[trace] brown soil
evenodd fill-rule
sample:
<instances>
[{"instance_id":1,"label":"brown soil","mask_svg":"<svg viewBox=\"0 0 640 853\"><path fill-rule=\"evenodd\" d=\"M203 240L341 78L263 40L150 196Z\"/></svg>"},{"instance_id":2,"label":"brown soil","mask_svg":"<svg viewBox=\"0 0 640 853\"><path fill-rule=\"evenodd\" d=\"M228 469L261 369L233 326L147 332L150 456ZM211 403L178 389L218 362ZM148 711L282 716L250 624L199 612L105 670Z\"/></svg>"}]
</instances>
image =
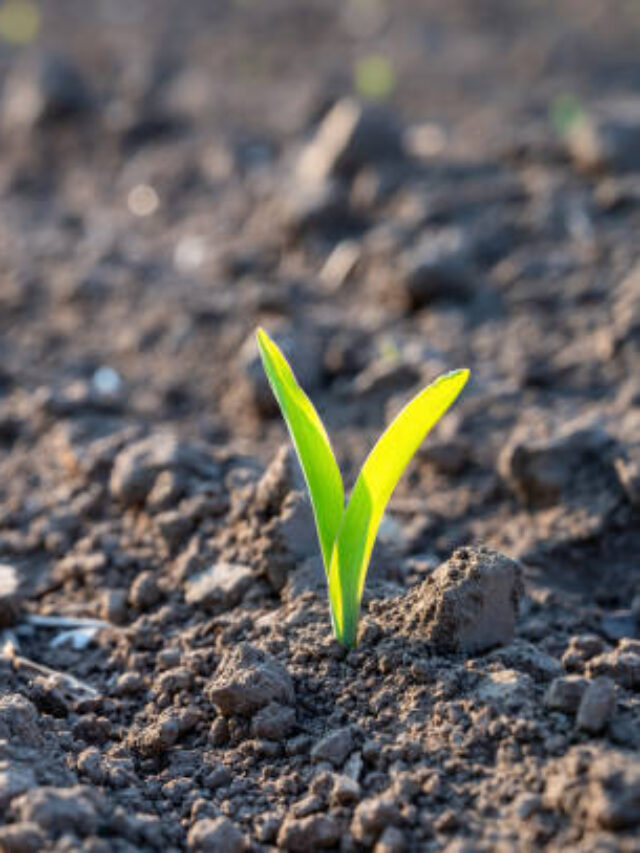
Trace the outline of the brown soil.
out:
<instances>
[{"instance_id":1,"label":"brown soil","mask_svg":"<svg viewBox=\"0 0 640 853\"><path fill-rule=\"evenodd\" d=\"M50 2L42 2L42 35L31 48L0 50L0 245L0 849L19 851L315 851L636 851L640 829L640 248L640 19L634 4L587 0L546 3L333 2ZM442 371L468 365L473 377L463 396L421 449L391 502L367 581L358 649L347 652L332 640L324 579L301 477L258 362L252 334L259 323L273 331L326 421L348 484L385 423L406 399ZM396 77L395 95L383 106L351 100L353 64L372 53L390 57Z\"/></svg>"}]
</instances>

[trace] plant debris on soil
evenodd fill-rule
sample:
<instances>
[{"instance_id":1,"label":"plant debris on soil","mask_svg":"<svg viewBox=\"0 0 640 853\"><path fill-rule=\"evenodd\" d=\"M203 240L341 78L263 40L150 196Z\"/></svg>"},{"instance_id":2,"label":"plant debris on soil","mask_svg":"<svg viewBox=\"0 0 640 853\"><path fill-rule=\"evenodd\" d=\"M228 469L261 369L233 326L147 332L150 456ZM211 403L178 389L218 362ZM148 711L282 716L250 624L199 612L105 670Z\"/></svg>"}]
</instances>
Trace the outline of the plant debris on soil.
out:
<instances>
[{"instance_id":1,"label":"plant debris on soil","mask_svg":"<svg viewBox=\"0 0 640 853\"><path fill-rule=\"evenodd\" d=\"M13 853L178 853L339 850L344 852L638 851L640 820L640 116L637 15L611 15L600 2L533 4L400 3L369 36L398 58L397 104L360 101L341 69L360 43L340 2L148 3L42 5L52 24L35 50L3 50L0 160L0 849ZM270 330L323 415L349 486L380 429L415 392L443 371L467 364L474 374L465 394L420 450L390 503L367 580L357 650L346 651L332 639L324 576L305 487L259 361L253 333L260 323ZM558 127L557 97L574 88L582 113L569 128Z\"/></svg>"}]
</instances>

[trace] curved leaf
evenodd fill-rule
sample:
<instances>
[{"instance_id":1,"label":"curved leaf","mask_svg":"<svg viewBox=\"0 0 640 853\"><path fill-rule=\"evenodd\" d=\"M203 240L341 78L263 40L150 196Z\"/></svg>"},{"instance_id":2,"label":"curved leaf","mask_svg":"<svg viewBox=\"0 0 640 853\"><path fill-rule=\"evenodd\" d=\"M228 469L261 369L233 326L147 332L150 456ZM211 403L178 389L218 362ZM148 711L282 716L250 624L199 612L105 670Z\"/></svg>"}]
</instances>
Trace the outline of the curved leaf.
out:
<instances>
[{"instance_id":1,"label":"curved leaf","mask_svg":"<svg viewBox=\"0 0 640 853\"><path fill-rule=\"evenodd\" d=\"M282 352L264 330L258 329L257 340L265 371L286 422L296 450L310 495L326 573L328 574L332 550L344 509L344 490L341 475L326 431L313 405L298 383Z\"/></svg>"},{"instance_id":2,"label":"curved leaf","mask_svg":"<svg viewBox=\"0 0 640 853\"><path fill-rule=\"evenodd\" d=\"M334 627L338 640L350 647L355 646L360 605L367 570L380 523L387 504L400 478L422 441L459 395L469 376L469 370L459 370L440 377L406 405L379 439L362 467L343 517L332 553L329 572L329 592Z\"/></svg>"}]
</instances>

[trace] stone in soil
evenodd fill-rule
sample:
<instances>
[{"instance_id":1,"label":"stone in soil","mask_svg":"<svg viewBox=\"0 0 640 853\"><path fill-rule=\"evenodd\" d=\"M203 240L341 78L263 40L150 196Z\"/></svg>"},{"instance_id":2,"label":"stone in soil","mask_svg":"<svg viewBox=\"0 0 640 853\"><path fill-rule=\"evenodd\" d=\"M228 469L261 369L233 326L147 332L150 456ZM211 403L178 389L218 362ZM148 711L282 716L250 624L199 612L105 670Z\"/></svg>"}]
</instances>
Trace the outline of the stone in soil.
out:
<instances>
[{"instance_id":1,"label":"stone in soil","mask_svg":"<svg viewBox=\"0 0 640 853\"><path fill-rule=\"evenodd\" d=\"M506 710L514 712L523 708L530 704L533 693L533 683L529 676L516 670L506 669L488 673L482 680L477 689L477 697L497 710L502 711Z\"/></svg>"},{"instance_id":2,"label":"stone in soil","mask_svg":"<svg viewBox=\"0 0 640 853\"><path fill-rule=\"evenodd\" d=\"M153 488L157 479L165 472L169 471L179 478L182 488L186 489L189 481L194 479L202 483L210 483L219 477L219 468L203 447L182 442L169 433L159 433L128 445L117 454L111 475L110 488L112 496L126 505L143 504Z\"/></svg>"},{"instance_id":3,"label":"stone in soil","mask_svg":"<svg viewBox=\"0 0 640 853\"><path fill-rule=\"evenodd\" d=\"M199 820L193 824L189 832L187 840L188 849L193 853L242 853L247 849L243 834L234 823L224 816L213 819L207 818Z\"/></svg>"},{"instance_id":4,"label":"stone in soil","mask_svg":"<svg viewBox=\"0 0 640 853\"><path fill-rule=\"evenodd\" d=\"M115 625L122 625L126 624L128 617L128 595L127 590L120 588L105 590L100 605L100 613L103 618Z\"/></svg>"},{"instance_id":5,"label":"stone in soil","mask_svg":"<svg viewBox=\"0 0 640 853\"><path fill-rule=\"evenodd\" d=\"M405 158L405 152L402 126L394 115L378 105L370 104L363 105L352 99L346 98L336 103L321 122L312 140L303 151L297 165L297 177L305 184L320 184L330 178L350 178L365 166Z\"/></svg>"},{"instance_id":6,"label":"stone in soil","mask_svg":"<svg viewBox=\"0 0 640 853\"><path fill-rule=\"evenodd\" d=\"M191 731L197 724L200 718L198 710L194 707L178 708L171 707L162 712L156 721L141 731L132 731L131 736L132 745L144 756L153 756L163 754L174 746L181 737Z\"/></svg>"},{"instance_id":7,"label":"stone in soil","mask_svg":"<svg viewBox=\"0 0 640 853\"><path fill-rule=\"evenodd\" d=\"M402 626L402 632L412 637L426 639L438 652L479 652L507 643L512 639L523 589L520 564L498 552L485 548L461 548L454 552L448 561L441 565L421 584L399 599L394 601L393 613Z\"/></svg>"},{"instance_id":8,"label":"stone in soil","mask_svg":"<svg viewBox=\"0 0 640 853\"><path fill-rule=\"evenodd\" d=\"M312 758L317 761L327 761L335 767L340 768L344 763L356 745L353 731L351 727L344 727L330 732L315 744L311 752Z\"/></svg>"},{"instance_id":9,"label":"stone in soil","mask_svg":"<svg viewBox=\"0 0 640 853\"><path fill-rule=\"evenodd\" d=\"M251 730L255 737L281 743L292 731L296 724L296 716L294 708L275 702L271 702L259 710L253 717L251 723Z\"/></svg>"},{"instance_id":10,"label":"stone in soil","mask_svg":"<svg viewBox=\"0 0 640 853\"><path fill-rule=\"evenodd\" d=\"M342 240L333 250L328 257L319 275L320 280L329 293L337 291L347 283L355 270L362 255L362 248L356 240Z\"/></svg>"},{"instance_id":11,"label":"stone in soil","mask_svg":"<svg viewBox=\"0 0 640 853\"><path fill-rule=\"evenodd\" d=\"M129 594L129 603L138 610L143 612L148 610L155 606L162 598L162 593L155 573L151 571L144 571L138 574L131 587Z\"/></svg>"},{"instance_id":12,"label":"stone in soil","mask_svg":"<svg viewBox=\"0 0 640 853\"><path fill-rule=\"evenodd\" d=\"M226 652L213 679L206 686L206 696L223 716L251 716L271 702L278 702L284 705L292 705L295 698L293 682L287 670L278 660L268 653L248 643L244 642Z\"/></svg>"},{"instance_id":13,"label":"stone in soil","mask_svg":"<svg viewBox=\"0 0 640 853\"><path fill-rule=\"evenodd\" d=\"M280 828L277 838L278 847L293 853L301 853L335 847L341 837L341 828L337 821L329 815L318 814L300 818L287 817Z\"/></svg>"},{"instance_id":14,"label":"stone in soil","mask_svg":"<svg viewBox=\"0 0 640 853\"><path fill-rule=\"evenodd\" d=\"M576 722L578 729L594 735L598 734L603 731L614 711L616 702L615 695L615 684L610 678L602 677L590 682L580 699Z\"/></svg>"},{"instance_id":15,"label":"stone in soil","mask_svg":"<svg viewBox=\"0 0 640 853\"><path fill-rule=\"evenodd\" d=\"M225 562L219 562L199 574L187 580L184 585L185 601L191 605L215 613L221 613L237 605L254 580L254 574L249 567L242 565Z\"/></svg>"},{"instance_id":16,"label":"stone in soil","mask_svg":"<svg viewBox=\"0 0 640 853\"><path fill-rule=\"evenodd\" d=\"M354 804L360 801L361 797L361 788L359 784L356 780L342 773L335 776L330 797L331 803L340 806L346 806Z\"/></svg>"},{"instance_id":17,"label":"stone in soil","mask_svg":"<svg viewBox=\"0 0 640 853\"><path fill-rule=\"evenodd\" d=\"M20 694L8 694L0 698L0 740L5 740L15 746L26 747L30 748L43 746L43 736L39 727L39 716L34 704Z\"/></svg>"},{"instance_id":18,"label":"stone in soil","mask_svg":"<svg viewBox=\"0 0 640 853\"><path fill-rule=\"evenodd\" d=\"M364 800L356 807L351 825L351 832L354 838L363 845L371 846L387 827L398 825L401 821L401 814L395 799L386 794L369 798Z\"/></svg>"},{"instance_id":19,"label":"stone in soil","mask_svg":"<svg viewBox=\"0 0 640 853\"><path fill-rule=\"evenodd\" d=\"M545 697L545 705L552 710L558 710L568 714L575 714L577 711L588 684L587 679L574 675L569 675L555 678L548 688Z\"/></svg>"}]
</instances>

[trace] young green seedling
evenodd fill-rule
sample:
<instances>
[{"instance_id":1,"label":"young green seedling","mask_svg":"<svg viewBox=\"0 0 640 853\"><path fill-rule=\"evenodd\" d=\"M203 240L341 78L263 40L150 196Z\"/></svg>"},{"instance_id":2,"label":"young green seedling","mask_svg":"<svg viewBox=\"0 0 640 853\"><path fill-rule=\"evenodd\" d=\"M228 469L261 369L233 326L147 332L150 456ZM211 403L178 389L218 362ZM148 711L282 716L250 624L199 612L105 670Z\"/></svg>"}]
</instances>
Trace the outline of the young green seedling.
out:
<instances>
[{"instance_id":1,"label":"young green seedling","mask_svg":"<svg viewBox=\"0 0 640 853\"><path fill-rule=\"evenodd\" d=\"M350 649L356 645L358 619L365 579L378 530L387 504L401 476L424 438L457 398L469 376L469 370L461 369L441 376L408 403L384 432L365 461L346 506L342 478L326 431L313 405L298 383L282 352L262 329L258 329L257 340L265 371L286 422L300 462L310 496L328 584L331 615L334 633L338 641Z\"/></svg>"}]
</instances>

